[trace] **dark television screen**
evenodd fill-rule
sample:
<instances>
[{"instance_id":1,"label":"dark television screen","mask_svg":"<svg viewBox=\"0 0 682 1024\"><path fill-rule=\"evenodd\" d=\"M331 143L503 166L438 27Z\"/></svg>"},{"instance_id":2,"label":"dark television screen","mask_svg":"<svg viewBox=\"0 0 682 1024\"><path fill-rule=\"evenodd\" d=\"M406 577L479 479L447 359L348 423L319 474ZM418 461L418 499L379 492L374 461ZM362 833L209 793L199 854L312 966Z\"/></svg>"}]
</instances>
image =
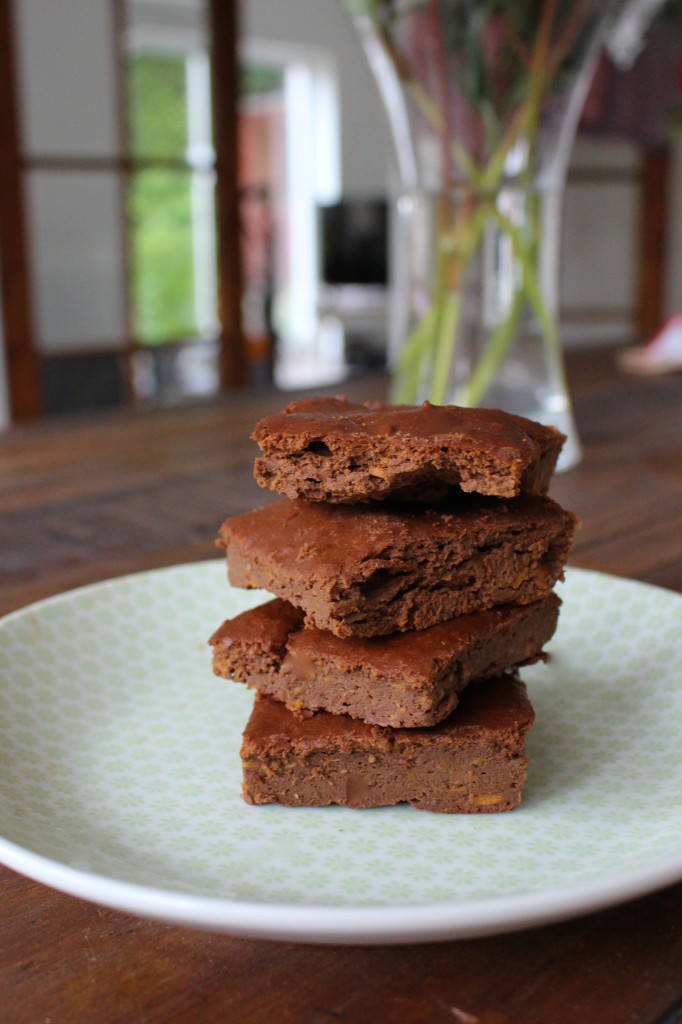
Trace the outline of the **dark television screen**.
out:
<instances>
[{"instance_id":1,"label":"dark television screen","mask_svg":"<svg viewBox=\"0 0 682 1024\"><path fill-rule=\"evenodd\" d=\"M362 199L352 198L321 208L321 248L322 278L325 283L331 285L355 284L364 285L386 285L388 281L387 247L388 243L387 219L388 215L386 199Z\"/></svg>"}]
</instances>

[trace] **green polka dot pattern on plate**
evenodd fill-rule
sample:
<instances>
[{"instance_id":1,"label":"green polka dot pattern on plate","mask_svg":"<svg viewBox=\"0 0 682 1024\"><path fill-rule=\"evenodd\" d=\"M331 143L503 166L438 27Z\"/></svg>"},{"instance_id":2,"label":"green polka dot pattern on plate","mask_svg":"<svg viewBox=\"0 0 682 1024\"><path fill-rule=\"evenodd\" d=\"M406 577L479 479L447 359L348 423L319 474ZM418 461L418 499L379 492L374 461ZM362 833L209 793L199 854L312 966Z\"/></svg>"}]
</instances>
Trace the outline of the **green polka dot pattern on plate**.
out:
<instances>
[{"instance_id":1,"label":"green polka dot pattern on plate","mask_svg":"<svg viewBox=\"0 0 682 1024\"><path fill-rule=\"evenodd\" d=\"M226 585L224 562L218 561L144 574L90 587L16 613L0 623L0 835L10 843L82 872L180 894L262 903L374 908L486 899L545 891L631 872L679 854L682 818L679 722L682 711L682 597L669 591L573 569L560 589L564 603L549 662L525 671L538 722L529 737L530 771L522 808L508 815L434 816L405 806L372 810L255 808L242 803L239 746L253 697L245 688L212 676L207 636L227 617L268 597L262 593L237 591Z\"/></svg>"}]
</instances>

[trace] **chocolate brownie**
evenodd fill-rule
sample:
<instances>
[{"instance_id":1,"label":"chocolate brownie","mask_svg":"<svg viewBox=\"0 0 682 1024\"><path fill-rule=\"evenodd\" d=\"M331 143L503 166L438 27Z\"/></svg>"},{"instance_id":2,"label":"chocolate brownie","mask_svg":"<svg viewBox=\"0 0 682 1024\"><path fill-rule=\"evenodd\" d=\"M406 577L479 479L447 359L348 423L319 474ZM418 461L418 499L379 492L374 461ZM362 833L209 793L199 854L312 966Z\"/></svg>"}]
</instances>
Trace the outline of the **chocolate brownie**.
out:
<instances>
[{"instance_id":1,"label":"chocolate brownie","mask_svg":"<svg viewBox=\"0 0 682 1024\"><path fill-rule=\"evenodd\" d=\"M418 809L448 813L487 813L510 810L519 805L526 776L525 736L535 717L523 683L512 677L503 677L466 689L458 708L443 722L427 729L395 729L366 724L347 716L318 713L307 718L296 714L270 697L257 694L252 714L245 730L241 749L244 799L251 804L277 803L293 806L320 806L334 803L359 808L408 802Z\"/></svg>"},{"instance_id":2,"label":"chocolate brownie","mask_svg":"<svg viewBox=\"0 0 682 1024\"><path fill-rule=\"evenodd\" d=\"M286 500L225 521L217 543L227 551L229 581L235 586L265 589L304 610L306 625L329 630L339 636L373 636L425 628L459 615L506 603L529 604L546 596L563 574L576 523L575 517L547 497L526 495L507 500L458 493L456 498L436 508L393 510L383 505L346 506Z\"/></svg>"},{"instance_id":3,"label":"chocolate brownie","mask_svg":"<svg viewBox=\"0 0 682 1024\"><path fill-rule=\"evenodd\" d=\"M214 673L244 683L285 703L292 710L324 710L336 714L346 714L370 723L394 727L421 727L433 725L447 717L459 702L459 694L469 682L497 675L512 667L538 660L556 627L560 602L553 592L543 600L526 606L505 606L458 617L424 630L373 638L339 638L327 631L303 628L303 613L287 602L277 598L226 621L212 637Z\"/></svg>"},{"instance_id":4,"label":"chocolate brownie","mask_svg":"<svg viewBox=\"0 0 682 1024\"><path fill-rule=\"evenodd\" d=\"M313 398L289 404L282 413L269 416L258 423L252 435L263 452L254 464L257 483L292 498L338 503L356 503L389 497L432 502L456 485L464 490L502 497L546 491L565 437L554 428L497 410L425 404L420 407L352 404L342 398Z\"/></svg>"}]
</instances>

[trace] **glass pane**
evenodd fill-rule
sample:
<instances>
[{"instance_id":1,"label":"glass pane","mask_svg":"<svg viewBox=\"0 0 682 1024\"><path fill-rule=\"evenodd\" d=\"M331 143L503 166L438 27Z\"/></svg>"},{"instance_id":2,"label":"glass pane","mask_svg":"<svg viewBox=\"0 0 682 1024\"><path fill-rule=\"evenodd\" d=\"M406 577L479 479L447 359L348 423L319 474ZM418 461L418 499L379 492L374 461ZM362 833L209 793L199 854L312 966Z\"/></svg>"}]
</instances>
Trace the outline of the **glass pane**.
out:
<instances>
[{"instance_id":1,"label":"glass pane","mask_svg":"<svg viewBox=\"0 0 682 1024\"><path fill-rule=\"evenodd\" d=\"M141 343L150 344L199 336L210 336L216 328L215 246L212 174L152 168L137 172L131 179L127 204L131 246L131 289L133 334Z\"/></svg>"},{"instance_id":2,"label":"glass pane","mask_svg":"<svg viewBox=\"0 0 682 1024\"><path fill-rule=\"evenodd\" d=\"M12 5L16 16L19 84L22 103L23 143L26 153L32 156L93 156L104 157L117 155L118 141L116 102L116 41L112 4L106 0L70 0L66 2L47 3L43 0L21 0Z\"/></svg>"},{"instance_id":3,"label":"glass pane","mask_svg":"<svg viewBox=\"0 0 682 1024\"><path fill-rule=\"evenodd\" d=\"M131 154L136 157L185 159L188 142L188 113L186 63L183 55L171 55L140 54L129 56L127 67L128 107L128 128Z\"/></svg>"},{"instance_id":4,"label":"glass pane","mask_svg":"<svg viewBox=\"0 0 682 1024\"><path fill-rule=\"evenodd\" d=\"M28 216L32 279L35 283L38 343L41 351L48 352L123 346L125 334L125 317L122 239L118 176L112 172L60 172L34 171L27 175Z\"/></svg>"},{"instance_id":5,"label":"glass pane","mask_svg":"<svg viewBox=\"0 0 682 1024\"><path fill-rule=\"evenodd\" d=\"M590 253L590 260L565 259L562 266L562 290L565 305L581 307L629 309L636 274L635 257L636 248L630 241L636 237L638 209L637 189L633 184L612 181L601 186L581 187L579 183L570 184L566 192L564 246L565 252L577 252L583 250ZM594 266L610 266L609 275L594 275ZM619 261L614 261L613 256L616 233L618 238ZM610 231L603 231L604 217L609 217Z\"/></svg>"}]
</instances>

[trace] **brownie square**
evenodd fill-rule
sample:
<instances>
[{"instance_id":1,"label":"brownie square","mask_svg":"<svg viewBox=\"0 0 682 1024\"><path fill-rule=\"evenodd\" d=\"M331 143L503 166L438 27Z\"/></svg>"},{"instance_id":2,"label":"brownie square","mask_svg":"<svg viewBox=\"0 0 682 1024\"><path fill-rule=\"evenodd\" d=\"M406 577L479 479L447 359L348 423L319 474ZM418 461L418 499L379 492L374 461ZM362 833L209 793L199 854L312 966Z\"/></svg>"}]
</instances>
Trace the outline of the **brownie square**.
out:
<instances>
[{"instance_id":1,"label":"brownie square","mask_svg":"<svg viewBox=\"0 0 682 1024\"><path fill-rule=\"evenodd\" d=\"M307 718L296 714L271 698L258 693L242 741L243 797L251 804L277 803L290 806L317 806L339 804L359 809L408 802L419 809L445 813L488 813L511 810L519 805L527 770L525 736L535 717L523 683L512 677L502 677L465 690L459 707L444 721L427 729L392 729L368 724L349 717L320 712Z\"/></svg>"},{"instance_id":2,"label":"brownie square","mask_svg":"<svg viewBox=\"0 0 682 1024\"><path fill-rule=\"evenodd\" d=\"M508 500L461 494L455 499L435 508L394 510L381 505L348 506L284 500L224 522L218 543L226 549L230 582L235 586L265 589L304 610L306 626L329 630L339 636L374 636L425 628L456 616L502 604L529 604L546 596L563 574L577 519L547 497L526 495Z\"/></svg>"},{"instance_id":3,"label":"brownie square","mask_svg":"<svg viewBox=\"0 0 682 1024\"><path fill-rule=\"evenodd\" d=\"M458 704L461 691L469 684L539 659L557 624L560 601L554 593L528 606L505 606L457 617L424 630L372 638L339 638L327 631L303 628L303 613L287 602L277 598L226 621L211 638L214 672L221 677L231 678L285 703L292 711L323 710L335 714L346 714L377 725L414 728L433 725L447 717Z\"/></svg>"},{"instance_id":4,"label":"brownie square","mask_svg":"<svg viewBox=\"0 0 682 1024\"><path fill-rule=\"evenodd\" d=\"M290 497L336 503L355 503L392 497L423 502L441 498L453 487L499 497L512 497L522 493L545 493L565 438L558 430L499 410L432 406L427 402L421 407L352 404L342 398L313 398L289 404L282 413L267 417L257 425L252 435L263 453L255 462L255 477L260 485Z\"/></svg>"}]
</instances>

